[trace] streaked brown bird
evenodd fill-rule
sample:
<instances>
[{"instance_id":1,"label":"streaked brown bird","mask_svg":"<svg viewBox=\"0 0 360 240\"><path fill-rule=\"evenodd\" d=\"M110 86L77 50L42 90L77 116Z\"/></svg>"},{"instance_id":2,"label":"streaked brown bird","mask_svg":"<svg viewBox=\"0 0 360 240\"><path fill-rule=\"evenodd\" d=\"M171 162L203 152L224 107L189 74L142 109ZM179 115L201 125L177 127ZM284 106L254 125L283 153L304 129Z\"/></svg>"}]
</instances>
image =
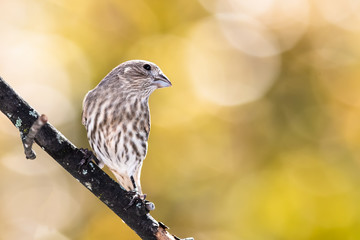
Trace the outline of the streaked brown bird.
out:
<instances>
[{"instance_id":1,"label":"streaked brown bird","mask_svg":"<svg viewBox=\"0 0 360 240\"><path fill-rule=\"evenodd\" d=\"M99 167L107 165L123 188L128 191L135 191L141 195L142 193L140 181L140 174L143 161L147 153L149 132L150 132L150 115L148 101L151 94L155 89L171 86L171 83L158 66L153 63L142 60L132 60L123 63L114 68L94 89L88 92L84 99L83 104L82 122L86 129L89 142L97 157L100 162Z\"/></svg>"}]
</instances>

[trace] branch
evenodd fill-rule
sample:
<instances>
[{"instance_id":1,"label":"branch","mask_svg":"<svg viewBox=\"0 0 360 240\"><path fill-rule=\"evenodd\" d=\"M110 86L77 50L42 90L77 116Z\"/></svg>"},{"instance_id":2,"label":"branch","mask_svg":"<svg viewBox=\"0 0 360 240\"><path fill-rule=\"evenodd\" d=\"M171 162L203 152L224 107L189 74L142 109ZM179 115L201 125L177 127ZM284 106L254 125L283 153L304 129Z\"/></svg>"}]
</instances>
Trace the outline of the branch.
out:
<instances>
[{"instance_id":1,"label":"branch","mask_svg":"<svg viewBox=\"0 0 360 240\"><path fill-rule=\"evenodd\" d=\"M36 158L36 154L35 153L32 149L32 146L34 142L34 140L38 132L44 124L46 124L48 120L46 116L47 115L41 115L33 124L30 129L29 132L23 140L24 152L27 159L34 159Z\"/></svg>"},{"instance_id":2,"label":"branch","mask_svg":"<svg viewBox=\"0 0 360 240\"><path fill-rule=\"evenodd\" d=\"M27 158L36 157L31 148L33 140L76 179L95 195L99 199L104 203L143 239L152 240L178 240L179 238L170 234L167 230L165 225L157 221L148 213L140 216L139 212L135 205L126 208L131 200L127 191L121 188L120 185L111 178L97 166L91 162L82 167L82 171L79 171L79 163L86 157L83 151L78 149L58 131L44 118L40 118L38 113L32 108L0 77L0 109L20 131L20 135L23 142Z\"/></svg>"}]
</instances>

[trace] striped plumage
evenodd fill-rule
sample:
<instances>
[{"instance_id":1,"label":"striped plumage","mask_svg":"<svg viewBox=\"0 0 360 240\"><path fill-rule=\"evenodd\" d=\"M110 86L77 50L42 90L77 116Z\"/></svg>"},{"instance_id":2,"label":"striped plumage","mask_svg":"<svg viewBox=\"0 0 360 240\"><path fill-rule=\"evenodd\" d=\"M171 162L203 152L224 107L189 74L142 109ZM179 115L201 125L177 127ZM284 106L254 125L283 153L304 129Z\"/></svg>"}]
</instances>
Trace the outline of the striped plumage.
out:
<instances>
[{"instance_id":1,"label":"striped plumage","mask_svg":"<svg viewBox=\"0 0 360 240\"><path fill-rule=\"evenodd\" d=\"M89 142L97 157L100 162L108 166L113 173L120 184L127 190L136 190L141 194L140 173L142 164L147 152L147 145L150 129L150 115L148 101L150 94L158 88L171 86L171 83L158 67L153 63L141 60L133 60L122 63L115 68L92 90L88 92L84 99L83 106L82 122L86 129ZM134 178L137 189L134 189L131 179L131 175Z\"/></svg>"}]
</instances>

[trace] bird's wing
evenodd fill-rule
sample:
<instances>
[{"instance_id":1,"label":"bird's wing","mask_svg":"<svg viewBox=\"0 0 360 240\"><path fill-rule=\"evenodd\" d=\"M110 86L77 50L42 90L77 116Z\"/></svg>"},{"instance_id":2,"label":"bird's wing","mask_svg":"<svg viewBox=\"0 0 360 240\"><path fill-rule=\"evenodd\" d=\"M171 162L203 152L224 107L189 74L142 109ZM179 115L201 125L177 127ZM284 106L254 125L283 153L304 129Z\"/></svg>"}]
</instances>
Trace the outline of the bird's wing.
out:
<instances>
[{"instance_id":1,"label":"bird's wing","mask_svg":"<svg viewBox=\"0 0 360 240\"><path fill-rule=\"evenodd\" d=\"M83 105L82 116L82 123L86 128L87 118L87 104L86 104L88 96L90 92L90 90L85 96L83 102L82 107Z\"/></svg>"},{"instance_id":2,"label":"bird's wing","mask_svg":"<svg viewBox=\"0 0 360 240\"><path fill-rule=\"evenodd\" d=\"M85 127L86 126L86 122L87 120L83 109L82 114L82 123Z\"/></svg>"}]
</instances>

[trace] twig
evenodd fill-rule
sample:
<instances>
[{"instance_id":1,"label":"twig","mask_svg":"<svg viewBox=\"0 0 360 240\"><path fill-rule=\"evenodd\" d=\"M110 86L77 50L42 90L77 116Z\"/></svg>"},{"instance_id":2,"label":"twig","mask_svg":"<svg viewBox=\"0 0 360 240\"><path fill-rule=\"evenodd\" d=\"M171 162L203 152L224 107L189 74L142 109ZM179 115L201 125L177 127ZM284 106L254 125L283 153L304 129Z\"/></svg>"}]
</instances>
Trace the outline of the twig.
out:
<instances>
[{"instance_id":1,"label":"twig","mask_svg":"<svg viewBox=\"0 0 360 240\"><path fill-rule=\"evenodd\" d=\"M33 124L30 129L28 134L27 134L23 140L23 144L26 158L29 159L35 159L36 157L36 153L33 151L32 146L34 142L34 139L38 132L41 128L43 125L47 123L48 119L46 115L42 114Z\"/></svg>"},{"instance_id":2,"label":"twig","mask_svg":"<svg viewBox=\"0 0 360 240\"><path fill-rule=\"evenodd\" d=\"M152 240L174 240L178 238L170 234L166 229L165 225L158 222L149 214L139 216L137 206L132 206L126 210L124 208L129 205L130 199L126 191L120 187L120 185L112 179L101 169L91 162L87 165L82 167L82 171L78 171L78 164L86 157L84 153L77 148L49 123L45 124L41 127L34 125L39 127L37 134L35 129L31 130L38 118L38 113L32 108L0 77L0 109L20 131L20 135L23 136L31 134L35 136L26 136L24 145L25 149L31 148L30 144L26 147L27 141L32 142L31 138L67 171L105 204L139 235L141 239ZM45 122L45 118L39 121Z\"/></svg>"}]
</instances>

